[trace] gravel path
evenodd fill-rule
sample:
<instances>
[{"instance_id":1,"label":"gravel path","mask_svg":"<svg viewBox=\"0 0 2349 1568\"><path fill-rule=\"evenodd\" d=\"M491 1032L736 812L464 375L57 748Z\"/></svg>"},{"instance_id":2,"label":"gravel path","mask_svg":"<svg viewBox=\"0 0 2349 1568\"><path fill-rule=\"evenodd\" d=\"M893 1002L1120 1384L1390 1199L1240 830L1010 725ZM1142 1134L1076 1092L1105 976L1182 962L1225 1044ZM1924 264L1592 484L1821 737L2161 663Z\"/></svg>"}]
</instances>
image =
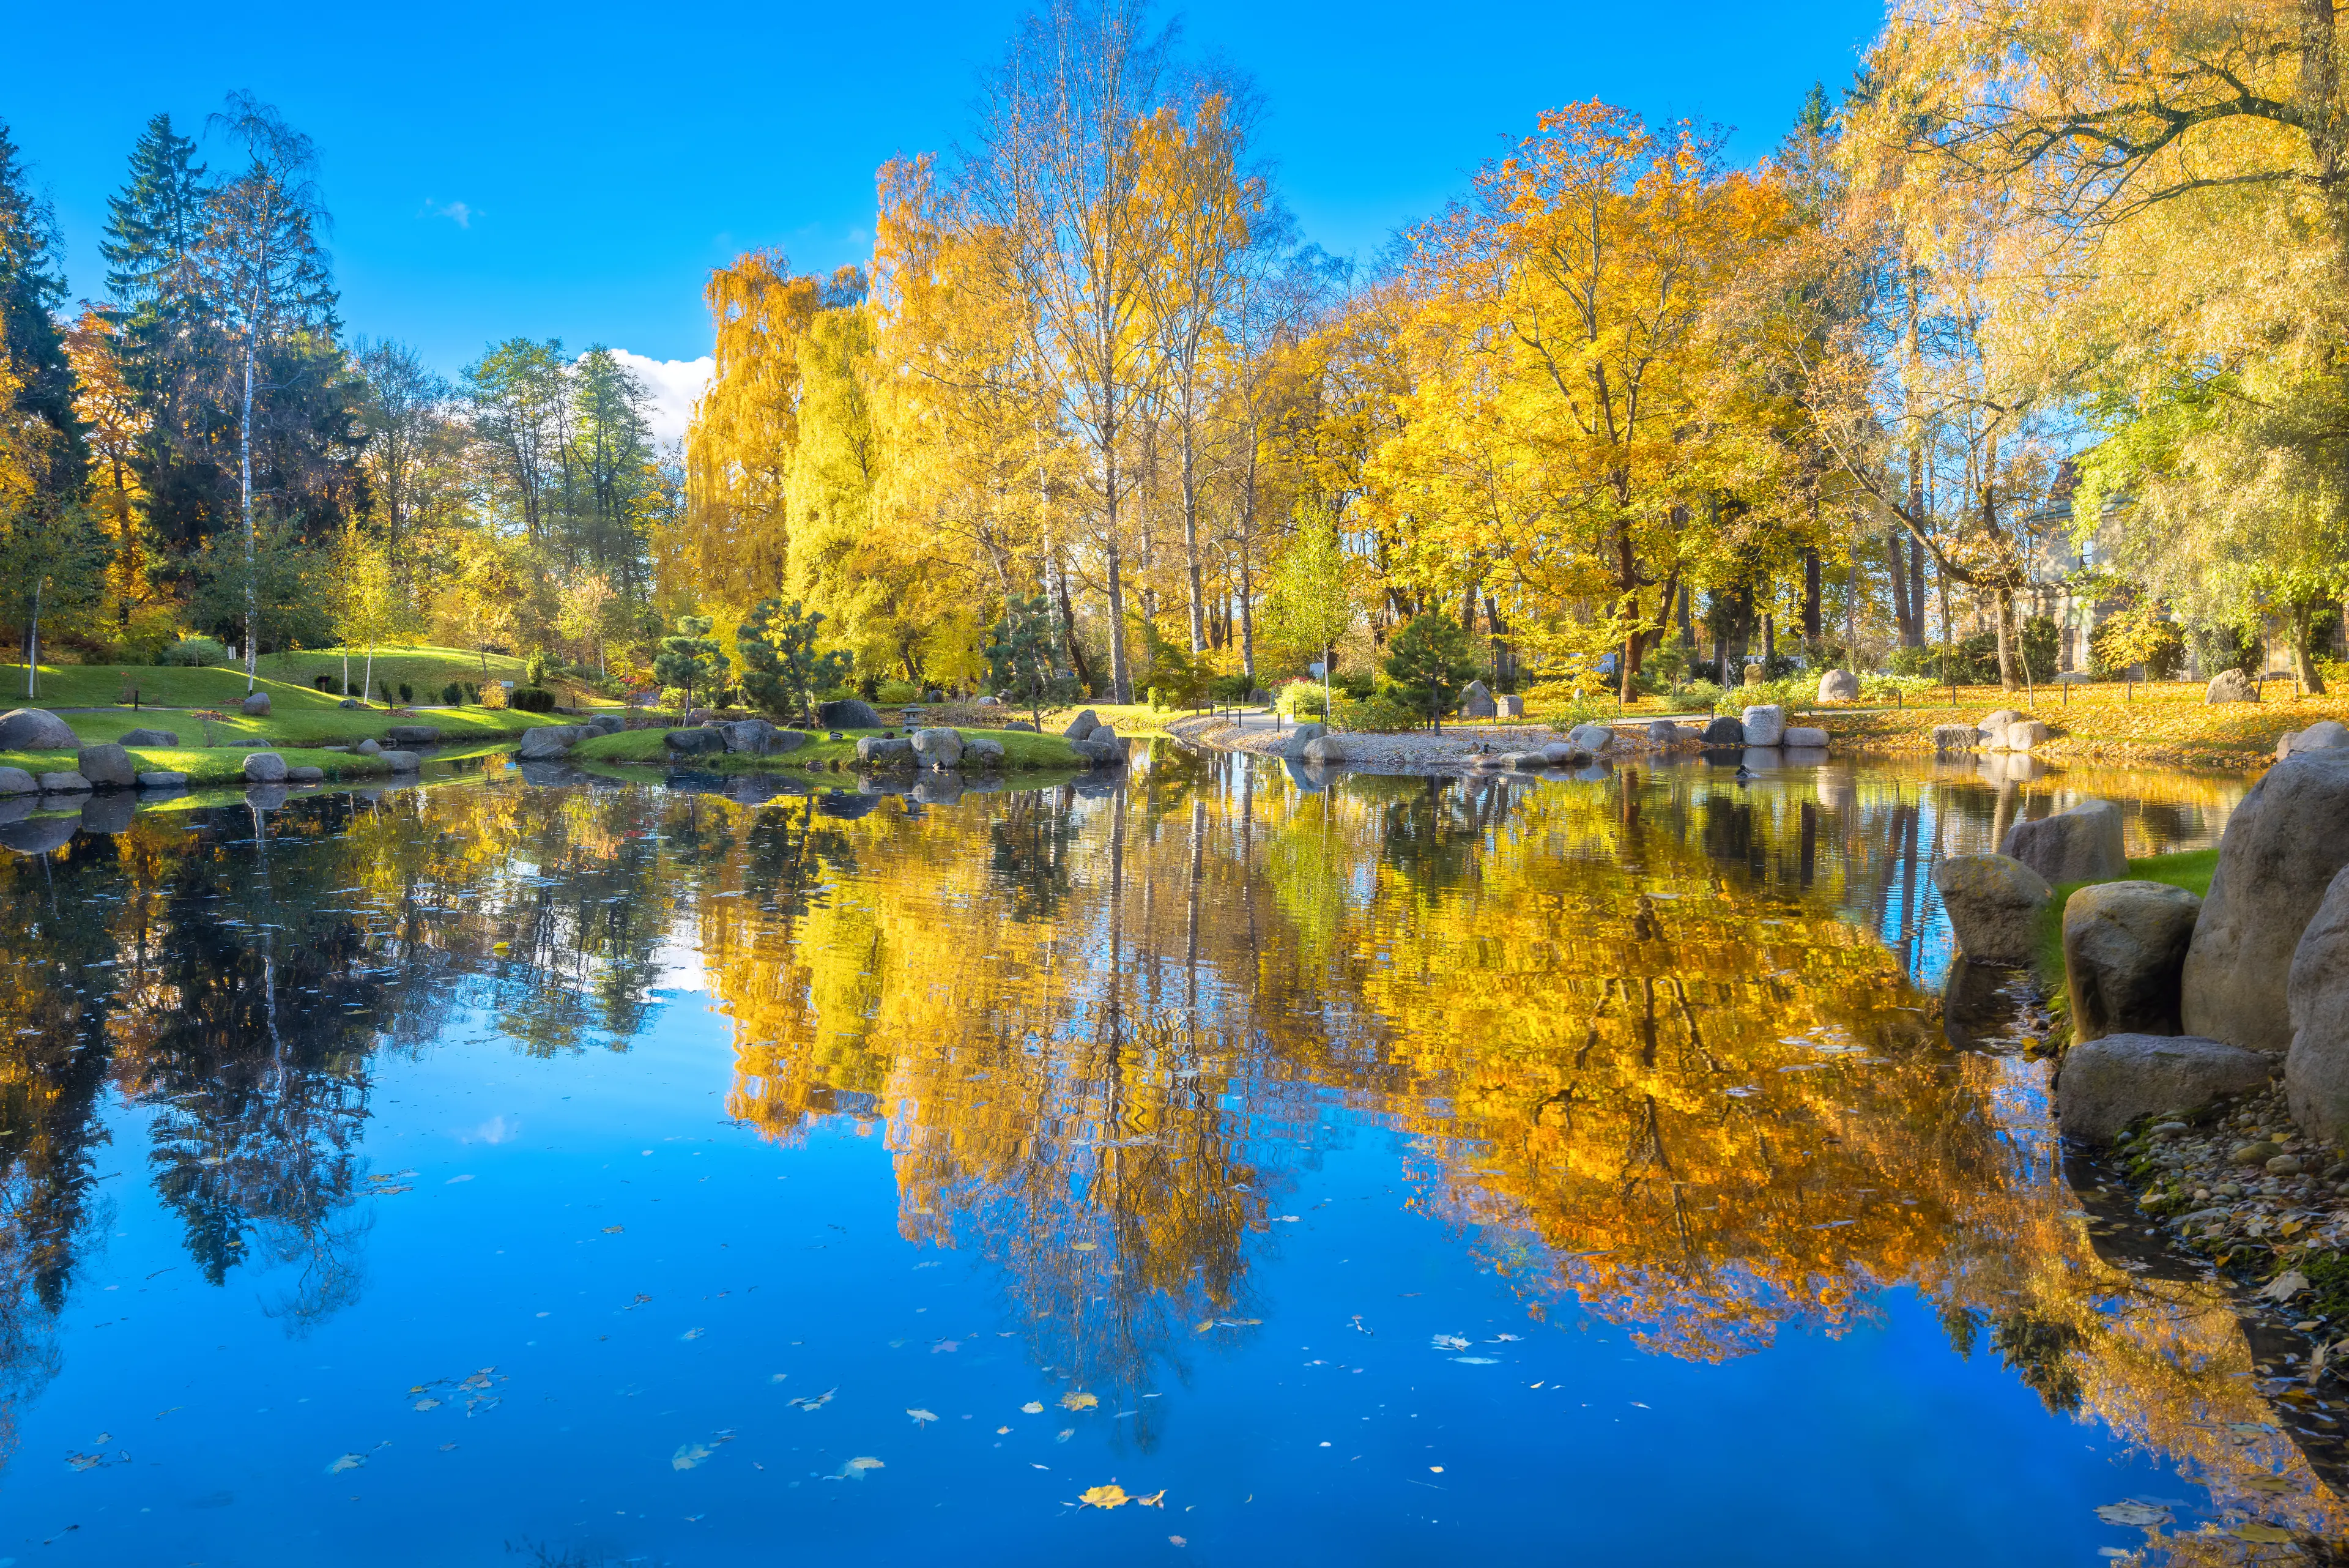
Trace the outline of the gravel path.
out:
<instances>
[{"instance_id":1,"label":"gravel path","mask_svg":"<svg viewBox=\"0 0 2349 1568\"><path fill-rule=\"evenodd\" d=\"M1534 752L1563 740L1563 733L1546 724L1467 722L1448 727L1439 734L1427 732L1386 734L1359 732L1342 732L1350 768L1392 774L1464 774L1491 766L1490 758L1510 753ZM1216 750L1272 756L1295 727L1262 709L1177 721L1167 731L1181 741ZM1661 750L1647 740L1647 727L1653 719L1605 726L1616 736L1608 752L1610 758L1650 754ZM1672 751L1696 749L1695 732L1685 729ZM1702 720L1702 715L1687 715L1680 721Z\"/></svg>"}]
</instances>

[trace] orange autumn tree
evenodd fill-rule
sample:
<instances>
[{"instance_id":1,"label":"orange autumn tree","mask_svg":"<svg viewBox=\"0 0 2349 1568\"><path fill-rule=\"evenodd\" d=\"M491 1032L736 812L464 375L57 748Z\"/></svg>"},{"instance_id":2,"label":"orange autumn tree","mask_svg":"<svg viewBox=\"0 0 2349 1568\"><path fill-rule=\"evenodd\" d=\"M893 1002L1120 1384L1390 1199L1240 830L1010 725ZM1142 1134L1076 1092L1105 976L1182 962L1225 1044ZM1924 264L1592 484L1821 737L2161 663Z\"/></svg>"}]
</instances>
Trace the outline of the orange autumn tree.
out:
<instances>
[{"instance_id":1,"label":"orange autumn tree","mask_svg":"<svg viewBox=\"0 0 2349 1568\"><path fill-rule=\"evenodd\" d=\"M1762 496L1774 478L1769 443L1745 439L1706 322L1739 273L1791 226L1790 206L1774 181L1720 168L1715 142L1686 123L1655 132L1630 113L1593 101L1547 113L1516 154L1481 171L1472 198L1413 235L1409 275L1417 302L1410 350L1418 369L1402 431L1373 457L1375 511L1383 526L1409 528L1413 557L1399 567L1436 594L1494 592L1518 614L1528 646L1560 650L1575 642L1565 623L1613 622L1623 696L1676 591L1707 568L1722 498Z\"/></svg>"}]
</instances>

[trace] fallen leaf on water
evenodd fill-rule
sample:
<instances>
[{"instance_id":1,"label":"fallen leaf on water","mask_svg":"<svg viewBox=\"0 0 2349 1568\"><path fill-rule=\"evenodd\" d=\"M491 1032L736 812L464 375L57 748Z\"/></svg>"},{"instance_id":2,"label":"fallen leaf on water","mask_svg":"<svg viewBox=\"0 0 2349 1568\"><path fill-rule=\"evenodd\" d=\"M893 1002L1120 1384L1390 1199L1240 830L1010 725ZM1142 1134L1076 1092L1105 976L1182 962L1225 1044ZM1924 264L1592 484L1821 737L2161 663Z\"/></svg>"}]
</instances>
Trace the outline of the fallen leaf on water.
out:
<instances>
[{"instance_id":1,"label":"fallen leaf on water","mask_svg":"<svg viewBox=\"0 0 2349 1568\"><path fill-rule=\"evenodd\" d=\"M1062 1407L1073 1411L1097 1407L1099 1403L1097 1396L1090 1393L1071 1391L1061 1396L1058 1402Z\"/></svg>"},{"instance_id":2,"label":"fallen leaf on water","mask_svg":"<svg viewBox=\"0 0 2349 1568\"><path fill-rule=\"evenodd\" d=\"M781 1383L787 1380L789 1375L785 1373L778 1373L771 1376L770 1383Z\"/></svg>"},{"instance_id":3,"label":"fallen leaf on water","mask_svg":"<svg viewBox=\"0 0 2349 1568\"><path fill-rule=\"evenodd\" d=\"M1187 1541L1184 1536L1177 1534L1170 1534L1168 1538L1170 1543L1179 1548L1187 1546Z\"/></svg>"},{"instance_id":4,"label":"fallen leaf on water","mask_svg":"<svg viewBox=\"0 0 2349 1568\"><path fill-rule=\"evenodd\" d=\"M1009 1433L1012 1429L1008 1426L1002 1426L996 1428L997 1435L1005 1435Z\"/></svg>"},{"instance_id":5,"label":"fallen leaf on water","mask_svg":"<svg viewBox=\"0 0 2349 1568\"><path fill-rule=\"evenodd\" d=\"M1497 1365L1495 1358L1478 1356L1457 1356L1450 1359L1461 1364L1482 1366Z\"/></svg>"},{"instance_id":6,"label":"fallen leaf on water","mask_svg":"<svg viewBox=\"0 0 2349 1568\"><path fill-rule=\"evenodd\" d=\"M450 1442L440 1445L440 1451L447 1452L458 1448L459 1444L455 1442Z\"/></svg>"},{"instance_id":7,"label":"fallen leaf on water","mask_svg":"<svg viewBox=\"0 0 2349 1568\"><path fill-rule=\"evenodd\" d=\"M694 1468L710 1457L716 1451L707 1445L696 1444L687 1444L679 1447L672 1457L672 1469L678 1470L687 1470Z\"/></svg>"},{"instance_id":8,"label":"fallen leaf on water","mask_svg":"<svg viewBox=\"0 0 2349 1568\"><path fill-rule=\"evenodd\" d=\"M2297 1538L2292 1532L2259 1523L2246 1523L2233 1528L2232 1533L2240 1539L2251 1542L2282 1544L2293 1542Z\"/></svg>"},{"instance_id":9,"label":"fallen leaf on water","mask_svg":"<svg viewBox=\"0 0 2349 1568\"><path fill-rule=\"evenodd\" d=\"M702 1336L707 1330L700 1327L696 1327L687 1331L678 1336L681 1342L693 1340Z\"/></svg>"},{"instance_id":10,"label":"fallen leaf on water","mask_svg":"<svg viewBox=\"0 0 2349 1568\"><path fill-rule=\"evenodd\" d=\"M1071 1250L1081 1251L1091 1251L1098 1249L1096 1244L1090 1242L1075 1242L1071 1244Z\"/></svg>"},{"instance_id":11,"label":"fallen leaf on water","mask_svg":"<svg viewBox=\"0 0 2349 1568\"><path fill-rule=\"evenodd\" d=\"M621 1225L615 1225L604 1228L604 1234L616 1234L624 1232L625 1227Z\"/></svg>"},{"instance_id":12,"label":"fallen leaf on water","mask_svg":"<svg viewBox=\"0 0 2349 1568\"><path fill-rule=\"evenodd\" d=\"M2095 1511L2100 1520L2108 1524L2124 1527L2152 1527L2168 1522L2172 1515L2168 1508L2132 1500L2097 1507Z\"/></svg>"},{"instance_id":13,"label":"fallen leaf on water","mask_svg":"<svg viewBox=\"0 0 2349 1568\"><path fill-rule=\"evenodd\" d=\"M1081 1494L1080 1501L1081 1504L1102 1509L1112 1509L1122 1506L1131 1501L1122 1488L1114 1484L1090 1488Z\"/></svg>"},{"instance_id":14,"label":"fallen leaf on water","mask_svg":"<svg viewBox=\"0 0 2349 1568\"><path fill-rule=\"evenodd\" d=\"M847 1460L839 1475L839 1479L862 1480L869 1470L885 1468L884 1461L873 1457L856 1457Z\"/></svg>"},{"instance_id":15,"label":"fallen leaf on water","mask_svg":"<svg viewBox=\"0 0 2349 1568\"><path fill-rule=\"evenodd\" d=\"M1132 1500L1142 1506L1157 1507L1163 1508L1163 1500L1165 1494L1164 1488L1158 1491L1145 1496L1135 1497Z\"/></svg>"},{"instance_id":16,"label":"fallen leaf on water","mask_svg":"<svg viewBox=\"0 0 2349 1568\"><path fill-rule=\"evenodd\" d=\"M428 1411L437 1407L443 1402L437 1398L428 1397L415 1403L413 1408L418 1411Z\"/></svg>"},{"instance_id":17,"label":"fallen leaf on water","mask_svg":"<svg viewBox=\"0 0 2349 1568\"><path fill-rule=\"evenodd\" d=\"M935 1343L931 1348L932 1354L946 1353L957 1353L959 1348L959 1342L953 1339L944 1339Z\"/></svg>"},{"instance_id":18,"label":"fallen leaf on water","mask_svg":"<svg viewBox=\"0 0 2349 1568\"><path fill-rule=\"evenodd\" d=\"M1031 1414L1042 1413L1044 1407L1040 1402L1032 1400L1022 1405L1020 1408L1023 1413Z\"/></svg>"},{"instance_id":19,"label":"fallen leaf on water","mask_svg":"<svg viewBox=\"0 0 2349 1568\"><path fill-rule=\"evenodd\" d=\"M906 1412L917 1426L936 1421L939 1418L935 1413L924 1408L908 1407Z\"/></svg>"},{"instance_id":20,"label":"fallen leaf on water","mask_svg":"<svg viewBox=\"0 0 2349 1568\"><path fill-rule=\"evenodd\" d=\"M1463 1336L1445 1334L1439 1334L1432 1336L1431 1348L1463 1350L1468 1348L1470 1342Z\"/></svg>"},{"instance_id":21,"label":"fallen leaf on water","mask_svg":"<svg viewBox=\"0 0 2349 1568\"><path fill-rule=\"evenodd\" d=\"M327 1466L326 1473L337 1474L363 1466L366 1462L365 1456L355 1453L345 1453Z\"/></svg>"},{"instance_id":22,"label":"fallen leaf on water","mask_svg":"<svg viewBox=\"0 0 2349 1568\"><path fill-rule=\"evenodd\" d=\"M1057 1433L1054 1441L1061 1443L1065 1443L1075 1435L1075 1428L1066 1428Z\"/></svg>"},{"instance_id":23,"label":"fallen leaf on water","mask_svg":"<svg viewBox=\"0 0 2349 1568\"><path fill-rule=\"evenodd\" d=\"M2258 1294L2264 1299L2279 1302L2286 1301L2309 1288L2309 1282L2299 1270L2287 1270L2261 1289Z\"/></svg>"}]
</instances>

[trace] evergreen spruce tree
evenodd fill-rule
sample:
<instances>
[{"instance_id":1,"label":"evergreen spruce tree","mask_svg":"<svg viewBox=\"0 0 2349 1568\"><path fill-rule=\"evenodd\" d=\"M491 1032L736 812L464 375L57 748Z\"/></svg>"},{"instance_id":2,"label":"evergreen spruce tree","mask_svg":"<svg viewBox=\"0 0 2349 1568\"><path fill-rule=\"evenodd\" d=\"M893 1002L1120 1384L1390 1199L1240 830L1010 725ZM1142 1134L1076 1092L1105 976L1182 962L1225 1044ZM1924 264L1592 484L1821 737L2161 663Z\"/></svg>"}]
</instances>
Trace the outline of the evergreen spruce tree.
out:
<instances>
[{"instance_id":1,"label":"evergreen spruce tree","mask_svg":"<svg viewBox=\"0 0 2349 1568\"><path fill-rule=\"evenodd\" d=\"M204 166L194 161L196 143L175 133L169 114L157 114L148 124L131 152L129 179L121 191L109 200L109 220L99 251L108 265L108 290L124 314L165 303L189 287L187 270L205 234L208 192Z\"/></svg>"},{"instance_id":2,"label":"evergreen spruce tree","mask_svg":"<svg viewBox=\"0 0 2349 1568\"><path fill-rule=\"evenodd\" d=\"M54 310L65 299L66 285L57 271L54 217L47 202L36 196L5 121L0 121L0 350L16 384L13 413L47 428L37 446L35 490L42 496L63 502L79 494L86 471L86 453L74 405L75 379Z\"/></svg>"}]
</instances>

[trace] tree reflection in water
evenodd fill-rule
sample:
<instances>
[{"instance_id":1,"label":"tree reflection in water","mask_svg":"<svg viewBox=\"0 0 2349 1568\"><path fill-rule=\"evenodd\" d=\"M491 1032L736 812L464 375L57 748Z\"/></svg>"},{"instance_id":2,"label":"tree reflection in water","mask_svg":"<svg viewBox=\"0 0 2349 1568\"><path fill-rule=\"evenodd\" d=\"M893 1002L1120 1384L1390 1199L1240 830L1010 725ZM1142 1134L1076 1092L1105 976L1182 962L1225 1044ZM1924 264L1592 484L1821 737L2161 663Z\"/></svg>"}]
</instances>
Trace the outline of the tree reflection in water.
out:
<instances>
[{"instance_id":1,"label":"tree reflection in water","mask_svg":"<svg viewBox=\"0 0 2349 1568\"><path fill-rule=\"evenodd\" d=\"M730 1112L781 1139L843 1113L881 1127L895 1161L901 1233L993 1261L1033 1357L1155 1438L1148 1395L1182 1379L1196 1345L1251 1331L1250 1257L1277 1241L1282 1196L1344 1111L1404 1140L1413 1205L1454 1228L1537 1314L1571 1304L1675 1357L1748 1355L1791 1324L1834 1334L1869 1319L1889 1289L1923 1295L1961 1354L1993 1354L2054 1410L2097 1419L2275 1517L2329 1531L2344 1523L2307 1475L2287 1438L2227 1429L2272 1418L2227 1302L2207 1282L2106 1263L2059 1171L2035 1064L1947 1048L1930 991L1948 956L1929 867L2085 790L2128 797L2135 852L2208 841L2241 790L2240 781L2069 776L2033 782L1927 767L1801 770L1746 789L1701 765L1578 783L1349 778L1310 792L1260 765L1160 755L1125 785L967 795L957 805L792 792L745 804L692 792L484 784L159 817L0 866L16 949L0 983L0 1343L10 1412L41 1386L90 1202L102 1084L155 1112L154 1181L209 1280L265 1265L288 1333L328 1315L364 1287L363 1130L376 1053L419 1051L476 1016L536 1055L625 1047L648 1019L664 944L691 945L736 1037Z\"/></svg>"}]
</instances>

